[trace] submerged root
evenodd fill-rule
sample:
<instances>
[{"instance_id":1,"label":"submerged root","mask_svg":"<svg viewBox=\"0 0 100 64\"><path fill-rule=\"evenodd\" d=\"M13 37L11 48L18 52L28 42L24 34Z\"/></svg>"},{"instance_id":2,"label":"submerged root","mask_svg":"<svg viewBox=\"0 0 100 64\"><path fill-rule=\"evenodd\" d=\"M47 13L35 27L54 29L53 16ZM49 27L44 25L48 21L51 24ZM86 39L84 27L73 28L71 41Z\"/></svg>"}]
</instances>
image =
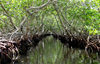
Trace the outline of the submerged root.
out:
<instances>
[{"instance_id":1,"label":"submerged root","mask_svg":"<svg viewBox=\"0 0 100 64\"><path fill-rule=\"evenodd\" d=\"M50 34L42 34L40 35L36 34L31 37L27 36L23 36L20 40L16 41L10 41L5 39L1 40L0 41L0 60L1 64L6 64L16 60L19 58L19 55L23 56L27 55L27 52L30 48L31 47L35 48L42 39L48 36L50 36Z\"/></svg>"},{"instance_id":2,"label":"submerged root","mask_svg":"<svg viewBox=\"0 0 100 64\"><path fill-rule=\"evenodd\" d=\"M76 36L78 37L70 37L66 35L61 35L53 34L53 37L56 39L60 40L62 44L63 44L70 48L74 48L78 49L85 50L89 57L91 57L91 54L98 53L99 57L100 55L100 39L95 39L91 38L90 41L86 41L88 40L83 38L85 37L80 36L82 37Z\"/></svg>"},{"instance_id":3,"label":"submerged root","mask_svg":"<svg viewBox=\"0 0 100 64\"><path fill-rule=\"evenodd\" d=\"M65 35L51 34L42 34L40 35L36 34L32 36L26 36L26 35L21 38L20 39L16 41L17 40L13 41L5 40L0 40L0 60L1 64L6 64L13 61L17 60L19 57L20 54L21 56L25 55L23 56L27 55L27 51L31 48L30 47L36 48L34 47L38 46L39 43L42 39L48 37L46 36L51 36L51 35L56 39L60 40L61 42L61 43L70 48L72 48L84 50L86 51L89 56L91 53L98 53L100 56L100 42L99 41L100 39L97 40L97 38L95 41L91 39L89 40L91 41L87 41L86 36L85 39L83 35L83 37L77 36L73 37ZM17 39L16 37L15 39Z\"/></svg>"},{"instance_id":4,"label":"submerged root","mask_svg":"<svg viewBox=\"0 0 100 64\"><path fill-rule=\"evenodd\" d=\"M16 46L16 42L15 41L1 40L0 43L0 58L1 64L9 63L10 62L18 59L19 52L17 47Z\"/></svg>"},{"instance_id":5,"label":"submerged root","mask_svg":"<svg viewBox=\"0 0 100 64\"><path fill-rule=\"evenodd\" d=\"M62 44L63 43L65 45L66 45L71 48L86 49L85 48L85 47L87 44L85 40L81 38L75 37L75 38L67 36L68 35L59 35L53 34L53 37L56 39L60 40Z\"/></svg>"}]
</instances>

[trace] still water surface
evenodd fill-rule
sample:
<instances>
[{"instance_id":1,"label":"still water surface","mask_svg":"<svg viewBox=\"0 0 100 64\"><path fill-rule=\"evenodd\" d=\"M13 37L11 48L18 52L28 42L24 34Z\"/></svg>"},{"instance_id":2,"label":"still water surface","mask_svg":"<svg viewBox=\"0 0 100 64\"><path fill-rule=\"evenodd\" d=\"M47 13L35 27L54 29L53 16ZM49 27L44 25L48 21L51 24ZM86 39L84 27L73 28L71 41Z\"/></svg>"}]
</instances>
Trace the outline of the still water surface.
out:
<instances>
[{"instance_id":1,"label":"still water surface","mask_svg":"<svg viewBox=\"0 0 100 64\"><path fill-rule=\"evenodd\" d=\"M35 49L31 48L30 49L28 52L27 56L22 57L17 61L19 62L15 62L11 64L100 64L100 60L99 57L98 57L94 55L93 54L94 58L93 56L94 59L88 57L88 56L85 52L85 51L74 49L70 49L62 44L59 40L54 40L54 38L50 37L46 37L48 38L43 39Z\"/></svg>"}]
</instances>

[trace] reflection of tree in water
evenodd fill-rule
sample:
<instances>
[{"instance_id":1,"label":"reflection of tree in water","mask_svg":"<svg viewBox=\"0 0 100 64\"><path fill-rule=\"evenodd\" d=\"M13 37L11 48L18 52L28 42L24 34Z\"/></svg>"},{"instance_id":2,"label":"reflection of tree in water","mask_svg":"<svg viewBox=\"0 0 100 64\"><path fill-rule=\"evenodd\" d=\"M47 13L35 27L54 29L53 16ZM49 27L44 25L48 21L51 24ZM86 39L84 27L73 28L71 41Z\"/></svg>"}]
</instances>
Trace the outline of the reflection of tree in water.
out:
<instances>
[{"instance_id":1,"label":"reflection of tree in water","mask_svg":"<svg viewBox=\"0 0 100 64\"><path fill-rule=\"evenodd\" d=\"M40 35L36 34L38 35L33 35L33 37L27 37L29 38L26 37L22 39L17 42L13 41L9 41L7 40L1 41L1 45L0 43L1 49L1 59L2 63L5 62L3 63L13 62L11 61L16 61L18 59L19 55L24 56L26 56L28 51L28 49L29 51L32 46L34 50L35 47L36 49L36 47L41 40L46 37L51 35L56 39L60 40L61 43L66 46L70 48L76 49L85 50L87 54L91 57L92 57L90 53L98 53L98 55L100 51L100 47L98 46L100 46L99 41L99 39L95 39L95 41L93 40L91 40L93 38L90 38L90 40L91 41L88 41L82 37L80 39L79 36L75 37L70 37L66 35L51 34L42 34Z\"/></svg>"},{"instance_id":2,"label":"reflection of tree in water","mask_svg":"<svg viewBox=\"0 0 100 64\"><path fill-rule=\"evenodd\" d=\"M0 9L0 37L1 35L0 42L0 61L5 62L4 64L8 62L14 61L21 56L27 56L27 52L32 48L34 49L41 46L37 46L41 40L47 36L53 36L57 41L59 40L62 46L63 43L64 47L68 48L69 51L64 51L68 49L62 50L66 53L62 53L64 56L64 58L68 57L72 58L69 54L75 53L74 52L70 50L75 50L79 49L83 51L84 49L86 53L90 58L92 58L96 55L92 55L96 53L99 55L100 49L100 36L98 35L100 32L99 28L100 28L99 23L100 25L99 18L100 15L98 11L99 10L99 0L93 1L95 0L65 0L49 0L35 1L31 0L27 1L28 0L19 1L11 0L13 1L6 0L2 0L0 3L1 8ZM54 62L52 59L54 59L57 64L61 63L60 62L59 60L52 58L51 60L46 59L50 64L50 61ZM39 58L35 59L37 64L38 61ZM41 49L37 49L39 50L39 52L35 54L38 54L38 56ZM40 58L40 61L43 61L44 59L44 56L42 60ZM49 63L45 63L46 62L45 60L43 64L47 64ZM7 39L2 41L2 37L4 37L3 39ZM55 55L55 58L57 57L57 56L59 53ZM48 44L47 49L49 45L51 45L52 44ZM47 52L46 52L45 55L49 53ZM53 52L53 48L51 46L52 50ZM73 63L76 62L72 60ZM4 60L4 59L8 59L9 60ZM62 60L66 60L64 59L59 59ZM69 60L70 60L69 58L66 62ZM51 42L53 41L48 40ZM45 42L44 46L46 44ZM56 49L55 52L57 52ZM60 64L65 64L63 63L62 63ZM67 64L72 64L70 63L69 63ZM75 58L74 60L76 60ZM85 64L84 62L83 64ZM98 10L97 9L98 7ZM59 46L58 47L59 49ZM46 48L45 49L46 51Z\"/></svg>"}]
</instances>

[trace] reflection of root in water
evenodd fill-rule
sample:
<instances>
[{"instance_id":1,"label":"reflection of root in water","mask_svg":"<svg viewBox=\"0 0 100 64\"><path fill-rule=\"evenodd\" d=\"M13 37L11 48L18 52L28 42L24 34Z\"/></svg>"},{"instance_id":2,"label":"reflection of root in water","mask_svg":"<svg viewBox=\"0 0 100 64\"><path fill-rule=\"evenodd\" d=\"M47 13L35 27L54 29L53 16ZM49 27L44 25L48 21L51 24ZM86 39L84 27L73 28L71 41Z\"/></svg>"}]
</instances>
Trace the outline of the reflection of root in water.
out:
<instances>
[{"instance_id":1,"label":"reflection of root in water","mask_svg":"<svg viewBox=\"0 0 100 64\"><path fill-rule=\"evenodd\" d=\"M100 55L100 41L99 43L100 38L99 40L97 39L91 39L93 38L89 39L92 40L88 42L86 38L85 40L85 38L81 36L80 39L77 35L77 37L70 37L66 35L61 35L53 34L53 37L56 39L60 40L62 44L63 44L70 48L75 48L73 49L77 48L75 49L85 50L90 57L92 52L92 54L98 53L99 57Z\"/></svg>"},{"instance_id":2,"label":"reflection of root in water","mask_svg":"<svg viewBox=\"0 0 100 64\"><path fill-rule=\"evenodd\" d=\"M96 51L99 55L100 53L100 44L98 40L95 41L97 42L91 40L91 41L87 43L87 40L83 37L79 37L77 36L73 37L65 35L50 34L42 34L40 35L36 34L32 36L24 36L19 40L15 42L16 41L3 40L5 41L0 41L1 42L0 45L0 52L1 58L0 56L1 61L0 59L1 62L5 62L5 63L13 61L17 59L19 55L19 54L25 56L27 55L27 52L30 48L31 47L35 48L39 43L44 38L51 35L56 39L58 39L61 43L70 48L83 50L87 50L85 51L89 54L87 55L90 55L90 53L96 53ZM50 45L49 43L48 45Z\"/></svg>"},{"instance_id":3,"label":"reflection of root in water","mask_svg":"<svg viewBox=\"0 0 100 64\"><path fill-rule=\"evenodd\" d=\"M18 59L19 55L23 55L23 56L27 55L27 51L31 48L30 47L34 46L32 47L36 47L38 45L39 41L40 41L44 38L50 35L51 34L44 34L40 35L36 34L37 35L34 35L31 37L24 36L23 38L16 42L15 41L3 40L0 41L0 60L1 64L5 64L9 63Z\"/></svg>"},{"instance_id":4,"label":"reflection of root in water","mask_svg":"<svg viewBox=\"0 0 100 64\"><path fill-rule=\"evenodd\" d=\"M47 64L45 63L50 64L54 64L56 62L58 64L60 63L60 60L62 60L61 57L62 55L63 57L62 48L63 50L62 45L59 40L53 40L55 39L51 36L52 37L48 37L42 40L39 44L34 51L35 52L31 52L29 55L30 58L31 56L30 61L31 62L34 64Z\"/></svg>"}]
</instances>

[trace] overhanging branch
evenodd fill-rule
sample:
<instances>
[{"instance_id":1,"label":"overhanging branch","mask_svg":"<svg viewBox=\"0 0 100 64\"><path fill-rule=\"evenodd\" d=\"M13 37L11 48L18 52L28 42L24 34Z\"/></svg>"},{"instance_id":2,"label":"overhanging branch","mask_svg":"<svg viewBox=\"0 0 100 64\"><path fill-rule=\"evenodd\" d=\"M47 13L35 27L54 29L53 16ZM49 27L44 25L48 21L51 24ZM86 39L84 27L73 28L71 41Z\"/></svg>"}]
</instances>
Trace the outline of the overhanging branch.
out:
<instances>
[{"instance_id":1,"label":"overhanging branch","mask_svg":"<svg viewBox=\"0 0 100 64\"><path fill-rule=\"evenodd\" d=\"M50 0L48 0L48 2L41 5L42 6L35 7L31 7L26 10L38 9L41 9L47 6L50 2Z\"/></svg>"},{"instance_id":2,"label":"overhanging branch","mask_svg":"<svg viewBox=\"0 0 100 64\"><path fill-rule=\"evenodd\" d=\"M0 0L1 9L2 8L7 15L8 19L9 17L10 22L14 28L14 29L18 29L17 28L14 24L10 15L9 14L9 13L5 8L3 4L2 4Z\"/></svg>"}]
</instances>

